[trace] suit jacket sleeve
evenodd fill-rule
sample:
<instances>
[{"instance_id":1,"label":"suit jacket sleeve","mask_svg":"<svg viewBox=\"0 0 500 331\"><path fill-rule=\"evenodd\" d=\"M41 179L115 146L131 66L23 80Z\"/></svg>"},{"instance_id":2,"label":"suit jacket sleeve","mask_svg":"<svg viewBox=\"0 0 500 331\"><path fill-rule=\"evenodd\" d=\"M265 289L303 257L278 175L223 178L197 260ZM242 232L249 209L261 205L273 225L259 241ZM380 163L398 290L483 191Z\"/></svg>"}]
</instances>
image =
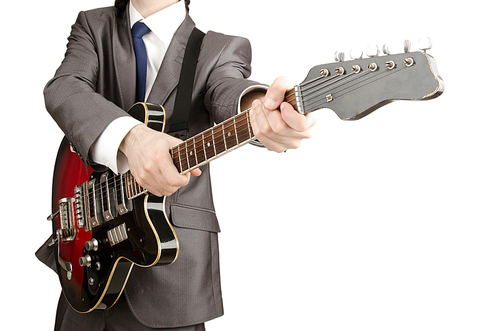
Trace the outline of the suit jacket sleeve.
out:
<instances>
[{"instance_id":1,"label":"suit jacket sleeve","mask_svg":"<svg viewBox=\"0 0 500 331\"><path fill-rule=\"evenodd\" d=\"M252 54L250 42L246 39L241 37L230 37L218 34L215 36L209 36L213 38L228 38L227 42L215 58L215 62L207 81L207 92L205 96L205 106L212 115L216 124L236 114L237 114L240 97L245 90L251 86L260 85L262 84L246 79L251 75L251 54Z\"/></svg>"},{"instance_id":2,"label":"suit jacket sleeve","mask_svg":"<svg viewBox=\"0 0 500 331\"><path fill-rule=\"evenodd\" d=\"M105 53L102 48L103 41L97 39L95 35L100 35L105 28L105 24L90 26L87 19L87 13L81 12L72 28L63 62L56 72L55 76L48 82L44 90L45 101L47 110L60 127L79 153L84 162L87 162L90 147L110 122L119 117L128 115L124 110L106 98L101 91L99 77L102 66L107 64L112 70L113 65L109 59L104 59Z\"/></svg>"}]
</instances>

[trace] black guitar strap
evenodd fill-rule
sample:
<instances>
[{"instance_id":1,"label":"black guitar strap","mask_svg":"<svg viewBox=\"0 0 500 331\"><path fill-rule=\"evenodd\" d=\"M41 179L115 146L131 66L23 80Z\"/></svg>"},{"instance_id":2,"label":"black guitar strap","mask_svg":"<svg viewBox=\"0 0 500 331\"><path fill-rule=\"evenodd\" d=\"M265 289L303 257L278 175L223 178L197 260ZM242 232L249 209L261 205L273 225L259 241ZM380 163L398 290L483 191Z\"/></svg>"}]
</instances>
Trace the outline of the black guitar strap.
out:
<instances>
[{"instance_id":1,"label":"black guitar strap","mask_svg":"<svg viewBox=\"0 0 500 331\"><path fill-rule=\"evenodd\" d=\"M198 29L194 28L189 38L185 52L179 81L177 93L174 105L173 115L167 132L170 134L179 138L184 138L187 136L189 124L189 116L191 108L192 95L195 73L201 46L205 34Z\"/></svg>"}]
</instances>

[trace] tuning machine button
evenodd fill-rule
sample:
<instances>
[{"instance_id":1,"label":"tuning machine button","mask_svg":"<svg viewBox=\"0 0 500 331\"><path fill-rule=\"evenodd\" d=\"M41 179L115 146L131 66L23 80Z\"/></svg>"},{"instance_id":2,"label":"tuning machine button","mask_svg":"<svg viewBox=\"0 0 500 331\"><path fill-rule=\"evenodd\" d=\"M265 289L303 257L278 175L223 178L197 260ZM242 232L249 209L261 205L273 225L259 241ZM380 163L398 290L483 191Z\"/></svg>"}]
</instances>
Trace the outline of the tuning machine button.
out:
<instances>
[{"instance_id":1,"label":"tuning machine button","mask_svg":"<svg viewBox=\"0 0 500 331\"><path fill-rule=\"evenodd\" d=\"M424 53L428 50L432 48L432 42L430 38L428 37L424 37L426 38L421 38L418 43L419 45L419 49L423 51Z\"/></svg>"},{"instance_id":2,"label":"tuning machine button","mask_svg":"<svg viewBox=\"0 0 500 331\"><path fill-rule=\"evenodd\" d=\"M390 53L391 55L390 50L387 44L384 44L382 47L382 52L386 55L390 55Z\"/></svg>"},{"instance_id":3,"label":"tuning machine button","mask_svg":"<svg viewBox=\"0 0 500 331\"><path fill-rule=\"evenodd\" d=\"M366 55L371 58L379 56L380 52L380 50L378 46L376 45L372 45L374 46L368 46L366 50Z\"/></svg>"},{"instance_id":4,"label":"tuning machine button","mask_svg":"<svg viewBox=\"0 0 500 331\"><path fill-rule=\"evenodd\" d=\"M362 58L363 57L363 53L362 49L357 48L353 48L352 50L351 48L350 55L351 59L356 60L358 60Z\"/></svg>"},{"instance_id":5,"label":"tuning machine button","mask_svg":"<svg viewBox=\"0 0 500 331\"><path fill-rule=\"evenodd\" d=\"M344 52L336 51L335 54L335 61L339 62L343 62L345 59L345 54Z\"/></svg>"},{"instance_id":6,"label":"tuning machine button","mask_svg":"<svg viewBox=\"0 0 500 331\"><path fill-rule=\"evenodd\" d=\"M411 41L409 40L405 40L404 45L404 52L407 53L411 51Z\"/></svg>"}]
</instances>

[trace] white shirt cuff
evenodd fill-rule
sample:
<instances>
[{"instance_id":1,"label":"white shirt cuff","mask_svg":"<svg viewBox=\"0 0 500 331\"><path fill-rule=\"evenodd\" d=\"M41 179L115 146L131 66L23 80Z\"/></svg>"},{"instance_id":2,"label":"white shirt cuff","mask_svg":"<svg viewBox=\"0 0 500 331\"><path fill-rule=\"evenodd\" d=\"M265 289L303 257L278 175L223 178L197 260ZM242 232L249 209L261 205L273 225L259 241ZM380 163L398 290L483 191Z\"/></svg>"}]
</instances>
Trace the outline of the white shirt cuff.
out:
<instances>
[{"instance_id":1,"label":"white shirt cuff","mask_svg":"<svg viewBox=\"0 0 500 331\"><path fill-rule=\"evenodd\" d=\"M257 90L261 90L266 91L268 90L268 86L264 85L253 85L247 88L241 93L238 104L238 112L241 112L241 101L244 96L248 93Z\"/></svg>"},{"instance_id":2,"label":"white shirt cuff","mask_svg":"<svg viewBox=\"0 0 500 331\"><path fill-rule=\"evenodd\" d=\"M129 170L128 162L124 154L119 151L119 146L124 138L131 129L137 125L142 124L143 123L129 116L125 116L116 119L108 125L91 147L91 156L94 162L105 166L111 169L115 174L124 173Z\"/></svg>"}]
</instances>

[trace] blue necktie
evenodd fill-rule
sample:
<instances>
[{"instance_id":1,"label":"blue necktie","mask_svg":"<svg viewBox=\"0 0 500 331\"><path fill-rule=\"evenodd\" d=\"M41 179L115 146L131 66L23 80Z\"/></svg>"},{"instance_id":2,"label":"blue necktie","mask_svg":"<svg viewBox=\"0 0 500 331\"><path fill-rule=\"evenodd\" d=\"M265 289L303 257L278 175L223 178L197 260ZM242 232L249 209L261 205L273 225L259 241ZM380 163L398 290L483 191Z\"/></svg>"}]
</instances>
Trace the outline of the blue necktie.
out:
<instances>
[{"instance_id":1,"label":"blue necktie","mask_svg":"<svg viewBox=\"0 0 500 331\"><path fill-rule=\"evenodd\" d=\"M134 49L136 57L137 78L136 93L136 102L143 102L145 98L146 79L147 71L147 54L144 42L142 38L144 35L150 32L150 29L142 22L136 22L132 28L132 37Z\"/></svg>"}]
</instances>

